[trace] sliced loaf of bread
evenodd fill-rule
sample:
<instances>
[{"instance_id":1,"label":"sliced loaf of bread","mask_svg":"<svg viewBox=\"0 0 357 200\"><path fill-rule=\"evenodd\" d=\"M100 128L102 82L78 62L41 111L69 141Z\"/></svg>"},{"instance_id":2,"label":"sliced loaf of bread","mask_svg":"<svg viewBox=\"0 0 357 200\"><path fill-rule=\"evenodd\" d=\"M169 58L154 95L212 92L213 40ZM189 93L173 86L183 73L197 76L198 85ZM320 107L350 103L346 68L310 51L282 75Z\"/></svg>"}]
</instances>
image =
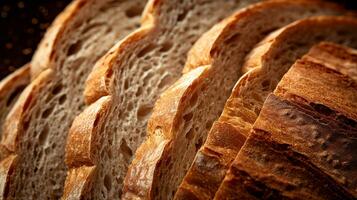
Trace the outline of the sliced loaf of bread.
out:
<instances>
[{"instance_id":1,"label":"sliced loaf of bread","mask_svg":"<svg viewBox=\"0 0 357 200\"><path fill-rule=\"evenodd\" d=\"M234 159L245 140L246 134L244 124L240 124L241 120L240 110L235 109L239 92L235 87L230 95L218 120L215 121L207 136L207 140L197 153L191 166L176 193L175 199L212 199L219 186L222 181L229 166ZM231 54L230 56L240 57L240 59L234 67L240 68L243 64L244 55L246 57L246 49L251 49L271 31L281 27L296 20L310 16L334 14L338 13L337 8L330 4L323 3L319 1L267 1L250 7L239 12L235 16L235 21L226 25L231 28L233 23L242 23L246 17L253 22L248 29L243 32L238 29L229 29L232 35L236 32L246 36L240 36L239 41L243 41L248 44L240 50L233 51L237 55ZM236 46L226 47L224 51L231 51L230 48L236 48ZM266 23L267 16L269 16L269 23ZM214 98L208 101L217 102ZM245 53L240 53L241 50Z\"/></svg>"},{"instance_id":2,"label":"sliced loaf of bread","mask_svg":"<svg viewBox=\"0 0 357 200\"><path fill-rule=\"evenodd\" d=\"M249 137L231 166L219 190L216 195L216 199L357 199L357 168L355 164L357 160L357 141L356 137L357 131L357 81L355 75L357 71L357 51L337 45L328 43L323 43L312 48L309 53L300 60L296 62L284 77L273 94L269 95L264 105Z\"/></svg>"},{"instance_id":3,"label":"sliced loaf of bread","mask_svg":"<svg viewBox=\"0 0 357 200\"><path fill-rule=\"evenodd\" d=\"M188 51L199 36L220 20L230 14L237 9L258 0L226 0L222 1L210 0L193 0L189 1L167 0L151 0L146 7L143 17L142 26L132 34L120 42L98 62L87 80L85 91L85 97L88 107L75 120L71 128L66 149L66 161L70 171L67 177L63 199L119 199L122 193L123 181L129 165L137 148L145 138L147 122L154 103L160 94L164 90L180 76ZM141 190L144 195L148 194L146 190ZM165 200L170 198L166 195Z\"/></svg>"},{"instance_id":4,"label":"sliced loaf of bread","mask_svg":"<svg viewBox=\"0 0 357 200\"><path fill-rule=\"evenodd\" d=\"M124 188L124 199L139 198L171 199L176 191L192 161L197 151L205 140L214 120L218 118L229 95L233 86L241 75L240 71L245 57L250 49L262 39L271 31L297 19L312 15L325 14L336 14L340 10L320 3L309 3L305 1L288 2L284 1L274 1L267 4L260 4L244 9L236 14L215 26L201 37L189 54L183 76L162 95L156 104L148 125L148 138L138 150L126 176ZM267 18L272 19L267 23ZM269 8L271 12L264 10Z\"/></svg>"},{"instance_id":5,"label":"sliced loaf of bread","mask_svg":"<svg viewBox=\"0 0 357 200\"><path fill-rule=\"evenodd\" d=\"M74 118L82 109L84 105L83 95L84 81L97 60L113 46L116 42L124 37L139 25L140 17L145 1L139 0L128 0L124 1L112 0L75 0L55 20L40 44L31 62L31 77L32 81L20 96L6 120L1 144L9 151L7 157L2 160L0 168L2 199L59 199L62 194L67 170L64 161L66 139L69 128Z\"/></svg>"}]
</instances>

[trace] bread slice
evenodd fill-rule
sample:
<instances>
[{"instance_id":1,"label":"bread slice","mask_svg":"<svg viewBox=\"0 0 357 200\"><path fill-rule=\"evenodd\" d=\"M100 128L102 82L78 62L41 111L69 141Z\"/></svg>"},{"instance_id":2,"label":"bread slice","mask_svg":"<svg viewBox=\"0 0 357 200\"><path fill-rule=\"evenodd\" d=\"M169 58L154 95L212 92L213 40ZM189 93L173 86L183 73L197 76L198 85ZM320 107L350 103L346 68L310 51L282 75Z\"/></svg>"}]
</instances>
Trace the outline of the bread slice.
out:
<instances>
[{"instance_id":1,"label":"bread slice","mask_svg":"<svg viewBox=\"0 0 357 200\"><path fill-rule=\"evenodd\" d=\"M276 84L292 63L303 54L315 43L325 40L334 41L350 45L356 47L355 19L343 18L333 18L323 17L299 21L273 33L254 49L248 57L245 67L256 67L242 77L236 85L234 89L231 97L227 104L230 105L222 115L221 119L227 122L231 125L233 124L236 129L237 138L246 138L249 134L249 132L260 111L262 105L267 95L275 88ZM213 133L210 148L216 149L222 146L217 141L221 140L230 142L230 140L223 140L228 133L222 131ZM221 154L216 157L212 156L205 158L213 160L209 164L217 160L224 158L231 158L230 163L233 158L224 150L229 149L222 147ZM230 165L225 161L220 161L226 168ZM239 146L234 150L239 151ZM224 145L231 146L229 143ZM329 23L334 24L330 26Z\"/></svg>"},{"instance_id":2,"label":"bread slice","mask_svg":"<svg viewBox=\"0 0 357 200\"><path fill-rule=\"evenodd\" d=\"M308 54L295 63L279 84L275 92L268 97L248 139L231 166L219 190L216 195L216 199L337 199L353 199L357 197L356 159L355 155L357 142L356 138L357 128L357 103L356 99L357 89L357 81L350 73L355 74L357 70L357 51L333 44L323 43L312 48Z\"/></svg>"},{"instance_id":3,"label":"bread slice","mask_svg":"<svg viewBox=\"0 0 357 200\"><path fill-rule=\"evenodd\" d=\"M240 68L248 51L269 32L299 18L320 14L334 14L338 13L335 7L326 6L320 2L310 5L305 1L289 2L275 1L270 3L253 6L238 13L215 26L201 37L190 52L183 76L160 97L156 104L148 125L148 138L138 150L126 176L123 198L144 198L171 199L192 161L196 152L205 140L213 121L217 119L221 112L234 84L240 76ZM276 12L272 17L269 12L263 11L267 7ZM275 19L267 25L266 16ZM282 8L287 9L286 12L279 12Z\"/></svg>"},{"instance_id":4,"label":"bread slice","mask_svg":"<svg viewBox=\"0 0 357 200\"><path fill-rule=\"evenodd\" d=\"M10 111L14 105L24 88L29 84L30 80L30 65L26 64L9 75L0 82L0 136L1 138L3 124ZM6 147L0 144L0 161L2 160L10 153Z\"/></svg>"},{"instance_id":5,"label":"bread slice","mask_svg":"<svg viewBox=\"0 0 357 200\"><path fill-rule=\"evenodd\" d=\"M222 181L229 166L236 156L239 150L244 143L245 139L248 135L246 129L251 128L242 122L240 117L243 116L239 109L235 109L236 104L239 97L239 91L235 87L225 105L222 113L218 120L214 123L208 134L207 139L203 146L198 151L190 167L176 193L175 199L212 199L219 186ZM268 32L288 24L296 20L310 16L334 14L338 12L333 12L332 5L316 1L268 1L256 5L237 13L234 17L235 21L227 24L227 27L231 27L235 24L245 23L246 18L254 23L244 32L239 29L226 29L232 35L239 31L242 36L238 39L247 43L244 48L235 50L230 56L234 55L240 59L234 67L238 68L242 65L244 57L247 53L246 49L251 49L268 34ZM237 46L228 46L223 50L228 51ZM217 102L216 97L205 101ZM266 23L267 16L269 16L269 24ZM219 64L220 68L225 64ZM198 122L193 122L198 124L195 126L200 126ZM220 92L218 96L223 96ZM198 133L204 135L208 133ZM200 97L205 94L199 94ZM265 28L261 29L262 25ZM251 34L253 31L255 35Z\"/></svg>"},{"instance_id":6,"label":"bread slice","mask_svg":"<svg viewBox=\"0 0 357 200\"><path fill-rule=\"evenodd\" d=\"M97 60L105 53L119 40L138 27L140 15L145 3L141 0L120 1L114 0L75 0L56 19L46 34L38 48L31 62L31 77L32 81L19 98L6 120L1 144L7 148L10 153L1 163L0 169L2 169L1 180L4 199L59 199L62 194L67 169L64 160L67 133L74 118L82 109L84 105L83 96L84 81Z\"/></svg>"},{"instance_id":7,"label":"bread slice","mask_svg":"<svg viewBox=\"0 0 357 200\"><path fill-rule=\"evenodd\" d=\"M147 121L154 103L160 94L165 89L180 76L188 51L200 35L220 20L230 14L236 9L258 0L240 0L210 1L194 0L190 1L150 0L143 15L142 27L119 43L99 61L88 79L85 91L85 98L89 107L75 119L70 132L67 145L66 161L70 171L66 181L64 199L74 198L97 199L117 199L121 196L123 181L129 164L136 149L145 138Z\"/></svg>"},{"instance_id":8,"label":"bread slice","mask_svg":"<svg viewBox=\"0 0 357 200\"><path fill-rule=\"evenodd\" d=\"M9 75L0 82L0 137L1 135L1 128L4 122L6 117L16 101L18 97L25 87L29 84L30 80L30 68L29 64L27 64L13 72L13 73Z\"/></svg>"}]
</instances>

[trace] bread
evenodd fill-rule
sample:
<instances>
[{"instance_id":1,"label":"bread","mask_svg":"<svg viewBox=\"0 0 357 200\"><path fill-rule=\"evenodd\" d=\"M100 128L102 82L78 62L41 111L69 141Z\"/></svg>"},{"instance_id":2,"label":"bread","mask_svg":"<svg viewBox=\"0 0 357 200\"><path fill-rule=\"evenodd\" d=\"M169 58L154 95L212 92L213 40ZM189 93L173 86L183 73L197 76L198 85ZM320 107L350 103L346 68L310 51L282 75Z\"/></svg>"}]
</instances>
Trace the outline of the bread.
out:
<instances>
[{"instance_id":1,"label":"bread","mask_svg":"<svg viewBox=\"0 0 357 200\"><path fill-rule=\"evenodd\" d=\"M247 57L242 71L248 72L239 80L235 87L239 94L235 101L235 110L239 110L238 118L242 119L239 124L242 128L242 134L246 136L248 135L252 125L255 121L268 94L274 90L281 78L295 61L307 52L313 45L323 41L330 41L349 46L354 48L357 44L357 39L356 28L357 22L356 18L346 17L316 17L298 21L272 33L253 49Z\"/></svg>"},{"instance_id":2,"label":"bread","mask_svg":"<svg viewBox=\"0 0 357 200\"><path fill-rule=\"evenodd\" d=\"M3 124L7 116L17 100L19 96L25 87L29 84L30 80L30 65L26 64L9 75L0 82L0 136L1 138ZM0 161L2 160L10 153L6 147L0 144Z\"/></svg>"},{"instance_id":3,"label":"bread","mask_svg":"<svg viewBox=\"0 0 357 200\"><path fill-rule=\"evenodd\" d=\"M7 115L16 101L18 97L24 88L29 84L30 80L30 68L28 64L27 64L15 71L0 82L0 134L2 133L1 128L4 122Z\"/></svg>"},{"instance_id":4,"label":"bread","mask_svg":"<svg viewBox=\"0 0 357 200\"><path fill-rule=\"evenodd\" d=\"M262 103L271 89L269 87L262 91L258 88L264 80L270 80L271 76L274 78L278 70L271 68L269 73L261 72L265 79L254 80L258 71L262 70L262 66L256 69L245 75L241 78L234 88L231 96L227 102L225 109L219 120L212 129L208 139L206 143L199 152L191 169L180 189L182 198L189 196L195 196L196 198L211 198L223 177L227 169L242 145L245 138L249 135L249 131L257 116L261 108L255 110L253 106L262 105ZM277 69L288 68L289 64L302 54L301 50L305 50L315 42L323 39L323 37L304 46L303 43L310 38L315 38L315 34L327 31L321 35L333 36L332 40L339 40L355 45L355 33L353 31L346 36L334 36L328 32L331 30L335 31L333 26L326 28L324 23L332 20L335 27L339 26L339 18L325 18L323 17L300 21L274 33L263 41L268 41L272 43L279 41L280 42L273 46L277 49L284 47L280 52L274 55L282 55L278 58L292 59L284 62L283 68L278 62L267 65L276 67ZM306 36L299 45L297 55L291 56L284 53L290 47L285 47L286 37L298 36L300 31ZM264 63L273 62L269 59L277 57L262 53L263 57L254 57L254 55L269 50L270 46L266 45L259 45L258 50L253 50L248 60L252 63ZM285 34L284 40L278 38L279 33ZM308 27L313 25L318 28L311 30L311 35ZM348 26L353 30L353 23ZM337 31L342 30L342 26L336 29ZM259 101L259 103L252 102L254 100ZM297 48L290 50L291 53ZM322 29L318 31L315 29Z\"/></svg>"},{"instance_id":5,"label":"bread","mask_svg":"<svg viewBox=\"0 0 357 200\"><path fill-rule=\"evenodd\" d=\"M0 167L1 171L0 180L1 191L3 191L2 199L59 199L62 194L67 170L64 161L66 138L73 118L82 110L84 103L82 95L85 79L97 60L119 40L136 28L139 22L141 11L145 2L141 0L120 1L112 0L74 0L53 23L38 48L31 62L31 82L21 95L6 120L1 145L5 146L9 153L5 159L1 161Z\"/></svg>"},{"instance_id":6,"label":"bread","mask_svg":"<svg viewBox=\"0 0 357 200\"><path fill-rule=\"evenodd\" d=\"M140 146L128 171L124 184L124 199L140 198L171 199L192 161L196 152L205 140L213 121L217 119L221 112L234 84L240 76L240 67L243 63L247 50L251 48L262 39L266 33L298 18L324 13L338 13L338 9L319 3L308 5L307 1L287 2L286 6L278 1L251 7L240 12L218 24L200 38L189 54L184 71L184 75L177 82L161 95L156 104L148 125L148 139ZM272 16L262 10L269 6L276 14ZM266 17L277 19L266 26ZM282 8L287 9L286 12L279 12ZM293 13L286 16L289 11Z\"/></svg>"},{"instance_id":7,"label":"bread","mask_svg":"<svg viewBox=\"0 0 357 200\"><path fill-rule=\"evenodd\" d=\"M243 144L247 135L244 135L244 126L242 126L240 116L240 110L235 109L236 98L239 96L239 91L234 88L228 100L225 105L222 113L218 120L213 125L207 136L207 140L197 153L191 165L175 195L175 199L212 199L220 184L223 179L228 168ZM254 25L241 34L247 36L243 36L239 39L249 44L242 50L252 49L254 44L256 44L267 34L269 30L273 30L283 26L300 18L316 15L321 15L334 14L338 13L335 7L331 7L332 5L315 1L267 1L237 13L235 23L239 23L244 22L244 18L254 21ZM241 66L245 55L236 51L237 55L241 56L239 64L234 67ZM267 16L269 16L269 24L266 23ZM258 29L261 25L264 25L264 29ZM257 35L252 36L251 32L255 32ZM233 32L238 30L230 29ZM224 49L229 51L229 48ZM212 99L213 103L216 100Z\"/></svg>"},{"instance_id":8,"label":"bread","mask_svg":"<svg viewBox=\"0 0 357 200\"><path fill-rule=\"evenodd\" d=\"M355 154L357 141L355 137L357 130L357 103L356 99L357 89L356 77L350 76L350 72L356 73L357 69L357 51L333 44L324 43L314 47L305 57L295 63L279 84L273 95L269 95L249 137L231 166L219 190L216 195L216 199L356 199L357 195L357 171Z\"/></svg>"},{"instance_id":9,"label":"bread","mask_svg":"<svg viewBox=\"0 0 357 200\"><path fill-rule=\"evenodd\" d=\"M238 8L258 0L242 0L208 1L196 0L190 1L150 0L143 15L142 26L136 31L118 44L97 63L95 68L88 78L84 95L88 106L74 121L70 132L66 149L66 161L70 171L67 180L63 199L75 198L96 199L118 199L122 193L123 181L130 162L137 148L146 136L146 125L154 103L160 94L164 90L180 76L188 50L200 35L220 20Z\"/></svg>"}]
</instances>

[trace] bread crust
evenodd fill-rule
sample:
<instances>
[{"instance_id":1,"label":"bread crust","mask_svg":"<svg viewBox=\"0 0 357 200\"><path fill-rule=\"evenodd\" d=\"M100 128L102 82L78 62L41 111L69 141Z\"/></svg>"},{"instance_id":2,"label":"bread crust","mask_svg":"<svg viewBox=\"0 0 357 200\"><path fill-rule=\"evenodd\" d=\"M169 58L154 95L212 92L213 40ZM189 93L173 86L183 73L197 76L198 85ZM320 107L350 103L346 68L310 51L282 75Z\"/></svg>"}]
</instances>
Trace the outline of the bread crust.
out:
<instances>
[{"instance_id":1,"label":"bread crust","mask_svg":"<svg viewBox=\"0 0 357 200\"><path fill-rule=\"evenodd\" d=\"M26 123L26 121L28 110L30 110L36 100L35 96L42 88L45 85L50 81L53 76L53 72L51 69L47 69L38 75L36 79L31 82L21 94L11 110L3 126L3 130L1 142L1 156L2 160L0 163L1 173L0 177L1 189L3 192L1 197L4 199L8 198L7 196L10 189L11 178L10 178L13 174L13 169L17 163L15 158L17 157L17 147L21 136L21 128L20 124Z\"/></svg>"},{"instance_id":2,"label":"bread crust","mask_svg":"<svg viewBox=\"0 0 357 200\"><path fill-rule=\"evenodd\" d=\"M79 73L76 69L63 69L65 65L63 60L59 65L58 61L63 54L68 55L71 46L65 46L67 41L71 39L68 35L75 36L76 31L88 31L79 29L88 22L82 19L88 19L89 23L93 23L90 28L96 28L105 25L91 21L96 16L88 15L89 11L95 10L100 17L101 8L106 9L107 4L112 7L111 3L116 2L106 0L102 1L92 0L76 0L69 4L66 8L54 21L41 42L31 62L31 67L30 72L31 82L22 93L9 114L4 125L4 134L2 139L0 148L1 158L8 159L5 157L18 156L19 152L18 147L24 135L22 128L29 124L28 120L32 115L31 110L36 103L40 101L46 89L45 87L61 82L57 80L66 78L63 71L76 72L72 74L80 79L88 72L83 72ZM114 26L116 30L112 27L104 34L114 33L114 37L120 37L117 30L120 25ZM104 109L106 104L110 104L110 98L103 98L104 103L101 103L101 109ZM50 194L44 194L55 198L61 188L57 188ZM1 181L7 186L13 184L7 179ZM133 27L126 27L126 29L120 30L124 33ZM83 174L89 171L87 168L81 168L84 170ZM69 122L65 122L62 127L66 127ZM68 110L71 114L77 110ZM95 139L91 145L97 145ZM4 178L9 177L4 174L0 177ZM107 43L103 45L105 47L112 44ZM82 187L86 188L88 184L83 184ZM73 27L79 27L72 32ZM104 112L98 114L101 118ZM132 22L136 17L131 16ZM70 172L75 174L75 169ZM10 197L2 196L5 199ZM96 41L90 41L95 44ZM37 197L28 197L32 199ZM96 57L98 54L93 53ZM67 132L62 135L67 135ZM65 98L64 101L69 100ZM82 152L75 152L79 154ZM108 22L109 25L113 24ZM49 93L52 91L46 91ZM75 109L81 109L76 107Z\"/></svg>"},{"instance_id":3,"label":"bread crust","mask_svg":"<svg viewBox=\"0 0 357 200\"><path fill-rule=\"evenodd\" d=\"M177 138L182 136L175 135L180 124L183 110L187 107L187 102L191 99L186 96L189 92L178 92L170 88L159 99L156 104L148 125L148 138L136 152L136 156L130 167L125 180L124 195L127 194L129 195L124 197L128 199L135 197L136 198L153 198L154 190L152 185L160 185L156 180L160 172L160 168L163 168L169 159L172 149L173 144ZM223 21L201 37L190 51L185 67L183 71L184 75L190 74L191 70L204 65L211 65L224 49L224 41L228 40L227 38L234 36L231 31L238 19L254 15L254 9L251 10L247 9L236 15ZM182 78L175 84L179 84L188 81ZM146 172L152 172L157 175L144 176ZM172 106L175 102L184 102L179 105ZM157 133L162 136L162 139L158 139ZM190 90L190 87L180 89L182 90ZM155 160L149 159L155 154ZM301 1L300 3L307 5L307 2ZM161 149L160 153L156 153L159 147ZM271 6L275 5L276 2L271 2ZM162 147L165 142L166 148ZM184 196L185 198L194 196ZM203 192L200 197L204 196ZM241 147L238 144L237 148ZM157 142L159 140L162 142Z\"/></svg>"},{"instance_id":4,"label":"bread crust","mask_svg":"<svg viewBox=\"0 0 357 200\"><path fill-rule=\"evenodd\" d=\"M90 182L93 176L86 175L82 176L81 174L87 174L88 170L87 167L91 167L91 174L95 174L95 165L97 164L96 153L98 153L100 142L98 142L102 136L98 125L104 124L105 117L108 113L108 108L112 97L112 93L110 84L113 84L112 78L113 72L113 68L115 60L138 43L146 40L148 36L154 33L157 26L156 17L162 0L150 0L146 6L142 18L141 27L113 46L96 64L87 79L84 94L85 102L88 106L83 113L76 117L69 132L66 148L66 162L69 168L69 173L66 179L64 193L62 199L81 199L86 193L84 192L90 190L91 185L86 183ZM77 184L83 187L77 188Z\"/></svg>"},{"instance_id":5,"label":"bread crust","mask_svg":"<svg viewBox=\"0 0 357 200\"><path fill-rule=\"evenodd\" d=\"M20 92L29 84L30 80L30 65L26 64L8 76L0 82L0 105L2 109L0 113L0 128L1 126L2 127L6 117L8 113L11 109L16 100L17 97ZM1 132L1 128L0 129L0 134Z\"/></svg>"},{"instance_id":6,"label":"bread crust","mask_svg":"<svg viewBox=\"0 0 357 200\"><path fill-rule=\"evenodd\" d=\"M231 166L215 197L217 199L228 199L241 197L250 198L268 198L269 196L257 196L261 195L277 195L281 198L352 199L356 198L356 189L357 181L354 177L357 170L352 164L354 159L350 156L355 154L356 140L353 136L357 133L356 120L356 104L354 100L357 88L353 73L347 75L346 71L356 72L356 51L339 45L324 42L313 47L302 59L297 61L279 83L273 94L268 97L248 139ZM306 176L310 173L309 166L313 168L314 174L321 178L307 178L303 180L285 173L292 161L301 155L305 156L304 161L299 168L303 169L299 176ZM286 155L290 161L284 164L284 170L276 174L282 157L269 153L267 149L273 149L276 143L286 147L292 152ZM256 141L260 140L271 146L257 154ZM322 186L326 184L331 185L327 191ZM285 184L289 185L290 189L280 186ZM268 162L260 162L263 157ZM340 167L339 163L345 163L344 167ZM344 145L339 145L340 141L344 141ZM259 184L259 190L254 191L254 187L258 188ZM264 154L270 155L268 159ZM269 173L269 177L264 176ZM309 191L311 186L313 190Z\"/></svg>"},{"instance_id":7,"label":"bread crust","mask_svg":"<svg viewBox=\"0 0 357 200\"><path fill-rule=\"evenodd\" d=\"M158 41L157 34L170 34L170 32L173 28L171 24L167 28L167 24L172 22L166 22L161 15L165 15L163 6L172 5L172 1L160 0L150 0L145 9L142 19L141 27L139 28L116 45L97 63L87 80L84 94L85 98L86 104L91 106L97 106L97 102L102 98L108 96L116 99L114 88L115 75L113 75L119 68L123 62L129 59L127 56L137 54L135 47L145 44L149 44ZM75 148L69 148L68 146L72 145L75 146L76 142L72 138L82 138L80 137L94 138L94 135L99 135L100 138L104 135L93 131L86 132L84 129L85 132L77 131L70 131L70 135L68 139L66 157L70 168L79 167L84 165L95 166L99 161L94 158L88 159L89 155L91 154L89 144L81 150L75 150ZM93 123L87 121L91 119L83 118L73 125L72 129L77 129L76 126L80 124L92 124L92 126L87 128L90 130L94 130ZM185 5L190 3L183 1L179 7L185 8L184 12L190 12L195 9ZM227 7L227 4L238 4L238 2L232 1L226 1L222 4ZM204 2L202 8L203 8L205 4L210 5L213 1ZM71 184L70 176L66 181L66 184ZM155 138L152 142L159 143L159 139ZM192 35L197 37L197 32ZM162 151L159 148L156 152ZM169 18L169 20L177 20L175 19ZM173 42L176 46L177 41ZM104 126L104 122L99 124L102 125ZM183 26L178 24L174 26ZM180 24L184 22L176 22ZM174 102L179 104L179 101ZM80 155L77 153L81 151ZM198 26L199 30L201 25ZM129 68L130 66L124 66ZM204 27L207 25L202 25Z\"/></svg>"},{"instance_id":8,"label":"bread crust","mask_svg":"<svg viewBox=\"0 0 357 200\"><path fill-rule=\"evenodd\" d=\"M36 100L36 96L43 86L50 82L53 77L54 72L51 68L57 49L55 48L58 42L60 37L63 37L66 26L82 7L90 1L88 0L78 0L70 4L56 19L50 29L45 35L45 39L42 41L31 62L31 66L26 66L23 73L28 73L27 77L30 83L21 94L9 113L3 125L3 130L1 142L1 154L2 162L0 163L0 167L8 170L3 170L1 176L2 190L8 189L11 180L8 178L11 174L4 174L12 172L9 167L13 168L16 162L11 162L10 166L9 161L16 157L17 151L17 146L20 139L22 137L21 132L21 125L25 123L25 120L31 107ZM7 197L7 193L3 191L1 198L6 199Z\"/></svg>"}]
</instances>

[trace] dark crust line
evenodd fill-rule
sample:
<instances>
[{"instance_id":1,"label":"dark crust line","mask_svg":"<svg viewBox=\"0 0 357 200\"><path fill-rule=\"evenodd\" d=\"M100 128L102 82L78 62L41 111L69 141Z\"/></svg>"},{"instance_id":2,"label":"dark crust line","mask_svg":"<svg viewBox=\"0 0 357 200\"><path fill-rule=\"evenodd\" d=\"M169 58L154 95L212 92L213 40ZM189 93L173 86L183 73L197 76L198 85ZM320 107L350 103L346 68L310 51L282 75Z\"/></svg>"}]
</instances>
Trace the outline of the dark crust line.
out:
<instances>
[{"instance_id":1,"label":"dark crust line","mask_svg":"<svg viewBox=\"0 0 357 200\"><path fill-rule=\"evenodd\" d=\"M316 120L320 123L328 124L341 131L339 134L343 134L349 137L357 137L357 121L347 117L339 112L335 111L324 105L312 102L308 102L307 100L302 97L289 93L285 96L287 100L281 100L287 104L291 104L306 115ZM265 101L269 104L270 102Z\"/></svg>"},{"instance_id":2,"label":"dark crust line","mask_svg":"<svg viewBox=\"0 0 357 200\"><path fill-rule=\"evenodd\" d=\"M313 165L307 157L293 150L293 148L288 144L279 143L274 141L270 137L271 134L262 130L254 130L248 140L246 144L248 143L244 149L250 146L248 145L254 146L258 145L262 147L270 149L277 157L282 157L295 166L299 166L313 178L314 178L314 182L318 183L319 185L323 185L327 184L327 188L331 191L329 194L334 196L333 200L334 199L355 199L351 194L338 184L329 176ZM244 183L250 180L255 180L252 182L262 183L260 184L265 185L264 190L268 189L261 194L266 195L272 192L273 196L267 196L270 197L276 197L275 190L268 187L264 182L264 180L260 180L249 175L249 173L244 170L244 166L241 166L241 164L233 164L230 172L234 174L239 179L241 173L249 178L242 177L243 180L237 183ZM255 191L251 188L246 186L246 184L242 184L244 189L249 193L254 196L258 198L266 198L266 196L259 196L259 194L254 193ZM254 145L251 143L255 143Z\"/></svg>"},{"instance_id":3,"label":"dark crust line","mask_svg":"<svg viewBox=\"0 0 357 200\"><path fill-rule=\"evenodd\" d=\"M341 113L321 104L310 102L302 97L292 94L285 90L281 88L278 89L286 92L285 99L293 103L297 106L309 112L309 115L314 116L320 118L325 118L334 121L338 123L337 125L342 127L347 130L350 130L351 133L357 131L357 121L354 119L348 117ZM351 82L350 87L354 87L357 91L357 83L353 81L347 76L344 75L338 71L325 67L321 64L310 61L304 60L300 60L297 64L307 65L316 69L316 68L320 70L324 73L332 73L338 76L342 77L343 81Z\"/></svg>"},{"instance_id":4,"label":"dark crust line","mask_svg":"<svg viewBox=\"0 0 357 200\"><path fill-rule=\"evenodd\" d=\"M261 118L260 121L266 121L266 119L270 117L275 118L269 123L273 123L281 121L285 121L289 124L287 116L279 116L281 117L275 115L276 111L285 110L292 110L295 116L297 116L310 124L315 124L319 126L321 131L326 132L326 134L334 134L333 138L350 138L348 139L356 141L356 137L357 129L353 130L349 127L343 127L344 124L334 119L328 118L323 114L319 113L318 111L314 111L314 108L308 105L289 101L280 97L271 94L265 103L264 108L261 114ZM329 174L332 173L330 177L332 179L334 172L333 173L334 167L322 161L313 161L315 156L311 155L310 159L312 163L315 163L317 167ZM337 173L337 177L342 176L347 178L349 174L354 174L349 170L344 168L345 173L342 172L341 174ZM254 130L263 130L270 132L263 126L259 125L259 121ZM306 150L294 150L304 154L313 151L313 150L307 147ZM348 190L348 184L341 184L340 185ZM342 151L336 155L344 157ZM292 134L289 144L292 144L291 138L293 141L294 137ZM278 136L275 140L279 138L279 134L275 132ZM287 132L286 134L288 135L291 133ZM302 143L297 146L304 145ZM347 152L351 152L348 149Z\"/></svg>"}]
</instances>

